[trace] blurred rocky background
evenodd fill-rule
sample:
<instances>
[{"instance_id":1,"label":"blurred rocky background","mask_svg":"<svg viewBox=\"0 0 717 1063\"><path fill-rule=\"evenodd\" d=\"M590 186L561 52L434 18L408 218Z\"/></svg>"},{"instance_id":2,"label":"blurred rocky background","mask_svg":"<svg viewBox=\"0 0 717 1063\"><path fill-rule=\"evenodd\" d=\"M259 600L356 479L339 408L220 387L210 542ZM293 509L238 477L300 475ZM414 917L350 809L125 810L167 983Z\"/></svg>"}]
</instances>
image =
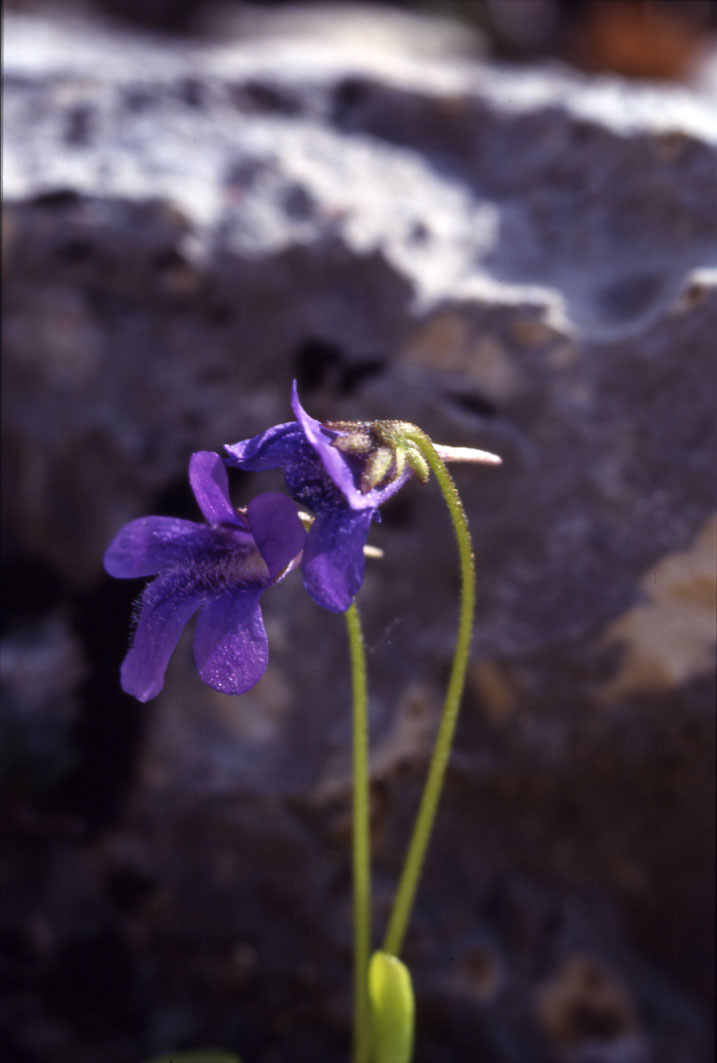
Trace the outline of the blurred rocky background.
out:
<instances>
[{"instance_id":1,"label":"blurred rocky background","mask_svg":"<svg viewBox=\"0 0 717 1063\"><path fill-rule=\"evenodd\" d=\"M717 85L713 4L506 1L379 6L105 1L92 7L6 3L4 32L3 610L0 739L0 1044L3 1063L138 1063L161 1051L217 1043L250 1063L347 1060L350 1018L349 689L343 622L311 604L295 576L264 598L272 661L264 681L239 700L203 688L192 666L190 630L174 655L163 695L143 707L122 693L117 678L139 585L104 576L102 550L122 523L149 512L198 519L185 475L192 450L219 448L288 418L291 377L312 415L334 419L393 417L415 421L441 442L490 448L504 456L502 469L457 470L478 553L478 616L469 683L439 822L406 950L418 993L418 1063L705 1063L713 1057L714 950L715 340L717 333ZM386 557L370 563L360 599L368 641L371 689L376 941L380 939L429 755L456 629L457 562L436 486L411 484L388 505L372 537ZM234 474L237 504L280 481L277 474Z\"/></svg>"}]
</instances>

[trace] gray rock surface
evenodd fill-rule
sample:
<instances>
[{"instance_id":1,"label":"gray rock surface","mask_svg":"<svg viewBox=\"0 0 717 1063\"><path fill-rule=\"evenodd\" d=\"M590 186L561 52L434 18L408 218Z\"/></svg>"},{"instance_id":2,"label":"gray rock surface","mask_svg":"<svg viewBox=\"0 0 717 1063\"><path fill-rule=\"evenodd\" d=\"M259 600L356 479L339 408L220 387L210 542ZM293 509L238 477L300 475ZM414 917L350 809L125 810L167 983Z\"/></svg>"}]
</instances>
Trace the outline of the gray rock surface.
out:
<instances>
[{"instance_id":1,"label":"gray rock surface","mask_svg":"<svg viewBox=\"0 0 717 1063\"><path fill-rule=\"evenodd\" d=\"M10 586L4 676L9 733L23 735L6 780L10 857L3 885L2 948L17 987L0 1007L0 1025L23 1061L126 1063L175 1046L220 1042L262 1062L345 1059L349 1014L349 693L342 621L313 607L296 577L265 596L272 664L263 682L239 700L204 689L191 665L191 632L179 643L160 699L139 708L117 688L135 585L115 584L101 574L102 550L122 522L151 511L196 518L185 477L190 452L233 442L289 417L289 381L297 375L305 404L316 417L411 419L440 441L501 452L502 469L457 470L477 549L479 611L470 676L447 792L405 956L415 972L420 1019L417 1061L528 1063L668 1063L711 1059L714 756L715 332L717 325L717 104L705 94L585 78L556 69L505 70L447 54L416 57L377 29L369 52L361 35L252 32L240 21L202 43L136 36L82 18L8 14L5 23L3 549ZM372 537L386 557L369 565L360 598L369 647L374 774L376 933L379 940L427 760L455 635L457 576L450 529L434 488L410 484L387 508ZM279 480L271 474L235 475L237 503Z\"/></svg>"}]
</instances>

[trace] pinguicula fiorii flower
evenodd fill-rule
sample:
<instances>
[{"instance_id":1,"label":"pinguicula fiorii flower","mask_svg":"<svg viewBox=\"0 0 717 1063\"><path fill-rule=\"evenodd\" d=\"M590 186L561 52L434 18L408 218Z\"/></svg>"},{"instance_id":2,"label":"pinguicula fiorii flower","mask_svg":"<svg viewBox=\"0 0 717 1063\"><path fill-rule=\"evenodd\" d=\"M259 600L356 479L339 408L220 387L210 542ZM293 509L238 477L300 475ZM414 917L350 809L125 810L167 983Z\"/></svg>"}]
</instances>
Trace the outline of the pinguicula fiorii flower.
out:
<instances>
[{"instance_id":1,"label":"pinguicula fiorii flower","mask_svg":"<svg viewBox=\"0 0 717 1063\"><path fill-rule=\"evenodd\" d=\"M294 382L291 404L298 420L271 427L260 435L226 447L229 465L253 471L282 467L289 493L296 502L310 510L314 517L305 545L301 564L306 590L318 605L337 612L346 611L360 587L364 566L364 548L372 519L379 519L379 506L397 491L412 473L406 461L400 469L388 450L377 460L375 456L380 446L369 424L323 424L312 417L302 408Z\"/></svg>"},{"instance_id":2,"label":"pinguicula fiorii flower","mask_svg":"<svg viewBox=\"0 0 717 1063\"><path fill-rule=\"evenodd\" d=\"M292 390L292 407L298 420L274 426L259 435L226 447L228 464L248 471L282 468L291 497L315 515L308 533L301 564L306 589L315 603L334 612L346 611L361 585L364 565L364 548L372 520L380 519L379 509L413 474L424 483L428 477L428 464L416 446L404 434L415 427L396 421L356 422L318 422L302 408L295 381ZM436 447L445 459L500 462L495 456L482 451Z\"/></svg>"},{"instance_id":3,"label":"pinguicula fiorii flower","mask_svg":"<svg viewBox=\"0 0 717 1063\"><path fill-rule=\"evenodd\" d=\"M283 576L297 562L307 536L291 500L281 493L260 494L243 510L234 509L229 498L226 466L219 455L211 452L193 453L189 466L190 483L206 524L156 515L133 520L121 529L106 551L104 562L108 574L121 578L155 577L142 593L132 645L121 667L121 687L144 703L161 691L167 666L185 624L200 609L194 636L194 654L200 676L210 687L227 694L242 694L255 685L265 672L268 659L267 639L259 603L260 594Z\"/></svg>"}]
</instances>

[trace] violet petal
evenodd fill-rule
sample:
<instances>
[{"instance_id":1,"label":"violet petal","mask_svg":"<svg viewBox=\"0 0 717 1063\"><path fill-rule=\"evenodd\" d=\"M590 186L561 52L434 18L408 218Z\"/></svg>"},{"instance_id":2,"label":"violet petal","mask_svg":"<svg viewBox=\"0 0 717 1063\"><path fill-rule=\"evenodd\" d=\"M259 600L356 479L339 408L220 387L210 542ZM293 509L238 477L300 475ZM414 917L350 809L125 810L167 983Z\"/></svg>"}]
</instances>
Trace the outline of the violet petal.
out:
<instances>
[{"instance_id":1,"label":"violet petal","mask_svg":"<svg viewBox=\"0 0 717 1063\"><path fill-rule=\"evenodd\" d=\"M199 673L203 681L212 688L226 694L242 694L256 684L265 672L268 661L268 642L259 605L260 587L230 591L210 601L199 615L194 636L194 654Z\"/></svg>"},{"instance_id":2,"label":"violet petal","mask_svg":"<svg viewBox=\"0 0 717 1063\"><path fill-rule=\"evenodd\" d=\"M363 551L373 514L370 510L355 512L347 506L340 509L328 510L318 515L308 535L303 557L302 568L306 590L315 603L334 612L343 612L349 607L360 586L364 567L364 555Z\"/></svg>"},{"instance_id":3,"label":"violet petal","mask_svg":"<svg viewBox=\"0 0 717 1063\"><path fill-rule=\"evenodd\" d=\"M272 581L276 578L301 551L304 545L306 534L296 511L295 505L286 495L276 492L269 492L256 497L247 505L247 514L250 531L263 558L267 565Z\"/></svg>"},{"instance_id":4,"label":"violet petal","mask_svg":"<svg viewBox=\"0 0 717 1063\"><path fill-rule=\"evenodd\" d=\"M239 467L246 470L257 471L280 467L290 464L307 448L303 430L296 421L273 426L260 435L224 447L229 456L226 460L229 465Z\"/></svg>"},{"instance_id":5,"label":"violet petal","mask_svg":"<svg viewBox=\"0 0 717 1063\"><path fill-rule=\"evenodd\" d=\"M310 416L303 408L299 400L296 380L292 387L292 407L308 441L319 456L328 475L344 496L353 509L360 510L374 508L375 504L357 488L354 482L354 475L344 454L331 445L334 435L329 434L320 422Z\"/></svg>"},{"instance_id":6,"label":"violet petal","mask_svg":"<svg viewBox=\"0 0 717 1063\"><path fill-rule=\"evenodd\" d=\"M201 451L191 455L189 466L189 480L198 505L208 523L215 524L224 522L239 523L236 511L232 505L229 496L227 471L223 461L219 455L213 452Z\"/></svg>"},{"instance_id":7,"label":"violet petal","mask_svg":"<svg viewBox=\"0 0 717 1063\"><path fill-rule=\"evenodd\" d=\"M212 534L210 529L203 525L184 520L159 516L150 516L131 521L118 532L105 552L104 567L109 574L118 578L136 578L156 574L164 569L206 549Z\"/></svg>"},{"instance_id":8,"label":"violet petal","mask_svg":"<svg viewBox=\"0 0 717 1063\"><path fill-rule=\"evenodd\" d=\"M163 686L168 662L186 623L203 601L202 595L183 593L176 572L163 576L159 576L149 584L142 595L138 622L131 649L125 658L121 670L121 684L124 690L143 703L158 695Z\"/></svg>"}]
</instances>

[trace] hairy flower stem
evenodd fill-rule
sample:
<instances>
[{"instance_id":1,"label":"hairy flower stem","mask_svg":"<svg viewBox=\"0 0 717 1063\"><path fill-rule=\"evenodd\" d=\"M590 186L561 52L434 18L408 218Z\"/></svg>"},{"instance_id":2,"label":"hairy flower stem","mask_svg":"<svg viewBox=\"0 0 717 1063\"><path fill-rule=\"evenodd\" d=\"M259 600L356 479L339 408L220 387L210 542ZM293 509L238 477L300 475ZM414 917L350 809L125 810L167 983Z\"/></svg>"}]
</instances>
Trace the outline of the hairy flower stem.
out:
<instances>
[{"instance_id":1,"label":"hairy flower stem","mask_svg":"<svg viewBox=\"0 0 717 1063\"><path fill-rule=\"evenodd\" d=\"M369 1063L370 1039L370 1010L368 990L368 970L371 940L369 756L368 739L366 667L363 636L358 612L354 602L345 612L351 660L353 707L353 885L354 904L353 917L354 941L354 1004L353 1063Z\"/></svg>"},{"instance_id":2,"label":"hairy flower stem","mask_svg":"<svg viewBox=\"0 0 717 1063\"><path fill-rule=\"evenodd\" d=\"M456 725L465 682L473 624L475 601L475 567L470 535L464 509L453 480L431 441L419 428L403 432L403 438L414 444L425 458L436 477L453 521L459 551L462 580L460 610L456 647L441 720L425 786L384 941L383 948L385 952L398 956L403 943L437 809Z\"/></svg>"}]
</instances>

